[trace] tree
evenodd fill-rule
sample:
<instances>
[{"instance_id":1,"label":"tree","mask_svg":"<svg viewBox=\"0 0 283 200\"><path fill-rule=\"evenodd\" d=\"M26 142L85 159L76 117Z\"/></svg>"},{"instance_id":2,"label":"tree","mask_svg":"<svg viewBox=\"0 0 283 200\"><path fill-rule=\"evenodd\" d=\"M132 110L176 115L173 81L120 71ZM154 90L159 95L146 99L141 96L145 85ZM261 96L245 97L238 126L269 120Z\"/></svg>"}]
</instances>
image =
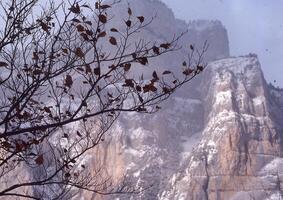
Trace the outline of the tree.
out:
<instances>
[{"instance_id":1,"label":"tree","mask_svg":"<svg viewBox=\"0 0 283 200\"><path fill-rule=\"evenodd\" d=\"M180 49L177 43L182 34L160 44L154 42L141 39L131 42L138 32L150 24L153 18L147 19L143 16L134 16L130 7L125 11L128 19L121 19L124 28L120 30L110 26L112 17L108 11L119 2L115 1L109 4L104 4L99 0L92 5L79 0L57 3L50 1L44 6L35 0L12 0L1 2L1 9L3 25L0 31L0 71L0 177L1 187L0 196L7 196L37 199L62 199L74 194L80 189L100 194L135 192L136 190L122 183L117 186L112 185L111 180L106 178L100 173L101 167L97 167L97 172L95 177L89 175L88 167L83 164L82 157L87 151L97 146L102 140L104 135L122 112L153 113L160 109L159 103L168 98L174 91L197 75L203 70L202 59L207 46L198 52L191 44L188 62L181 61L180 74L167 70L160 72L152 68L152 74L150 78L144 79L142 73L137 75L136 67L149 65L150 59ZM20 180L9 180L12 175L19 173L23 175Z\"/></svg>"}]
</instances>

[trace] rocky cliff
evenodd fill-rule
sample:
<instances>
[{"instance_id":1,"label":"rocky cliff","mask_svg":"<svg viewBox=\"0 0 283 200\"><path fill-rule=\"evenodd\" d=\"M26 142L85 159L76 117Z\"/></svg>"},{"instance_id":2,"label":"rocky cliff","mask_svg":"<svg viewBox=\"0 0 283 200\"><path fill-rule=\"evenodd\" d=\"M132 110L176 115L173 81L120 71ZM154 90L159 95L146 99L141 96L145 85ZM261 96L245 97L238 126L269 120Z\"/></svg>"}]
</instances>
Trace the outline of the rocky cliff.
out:
<instances>
[{"instance_id":1,"label":"rocky cliff","mask_svg":"<svg viewBox=\"0 0 283 200\"><path fill-rule=\"evenodd\" d=\"M154 115L124 114L114 126L107 137L103 149L104 161L109 173L118 184L121 179L128 181L132 185L146 190L139 194L134 194L104 197L91 196L95 199L125 199L200 200L207 199L212 200L233 199L281 199L282 170L283 160L281 159L282 147L283 114L282 109L282 92L270 88L266 83L257 57L253 54L236 58L229 58L229 48L227 32L220 22L199 20L187 23L175 19L172 11L159 1L148 0L144 1L132 0L130 3L134 11L146 16L155 11L160 17L157 24L152 24L142 36L152 39L161 37L160 33L166 39L175 32L188 29L188 34L181 39L183 44L195 44L199 48L206 39L211 44L206 58L210 63L203 74L162 105L162 110ZM176 60L171 58L165 58L156 62L177 65ZM186 56L186 51L179 51L177 57L178 59ZM82 198L86 194L80 194L77 199ZM120 7L120 11L125 8Z\"/></svg>"},{"instance_id":2,"label":"rocky cliff","mask_svg":"<svg viewBox=\"0 0 283 200\"><path fill-rule=\"evenodd\" d=\"M122 170L128 181L142 188L150 187L139 195L117 196L118 199L189 199L193 200L212 199L218 200L225 199L279 199L281 195L282 169L283 161L281 157L282 149L282 111L272 97L263 76L258 59L254 54L237 58L228 58L210 63L203 75L199 88L199 95L176 96L163 106L163 111L153 116L136 114L124 115L112 130L111 137L116 135L114 143L109 143L108 149L115 148L117 154L112 154L107 160L107 164ZM106 197L110 199L114 197Z\"/></svg>"}]
</instances>

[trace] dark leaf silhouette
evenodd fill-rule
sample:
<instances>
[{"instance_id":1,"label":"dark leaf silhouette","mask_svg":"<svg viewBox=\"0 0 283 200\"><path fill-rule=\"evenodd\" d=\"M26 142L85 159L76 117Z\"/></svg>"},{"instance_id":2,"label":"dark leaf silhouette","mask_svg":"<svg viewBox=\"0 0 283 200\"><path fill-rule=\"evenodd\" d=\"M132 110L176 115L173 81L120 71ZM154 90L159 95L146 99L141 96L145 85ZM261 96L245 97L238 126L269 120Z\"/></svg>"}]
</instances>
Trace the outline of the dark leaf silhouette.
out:
<instances>
[{"instance_id":1,"label":"dark leaf silhouette","mask_svg":"<svg viewBox=\"0 0 283 200\"><path fill-rule=\"evenodd\" d=\"M148 64L148 60L147 57L140 57L139 59L138 57L138 62L143 65L144 65Z\"/></svg>"},{"instance_id":2,"label":"dark leaf silhouette","mask_svg":"<svg viewBox=\"0 0 283 200\"><path fill-rule=\"evenodd\" d=\"M193 73L191 72L195 71L189 68L188 68L184 70L183 73L184 74L187 76L191 74Z\"/></svg>"},{"instance_id":3,"label":"dark leaf silhouette","mask_svg":"<svg viewBox=\"0 0 283 200\"><path fill-rule=\"evenodd\" d=\"M40 154L35 160L36 164L38 165L42 165L44 163L44 159L42 154Z\"/></svg>"},{"instance_id":4,"label":"dark leaf silhouette","mask_svg":"<svg viewBox=\"0 0 283 200\"><path fill-rule=\"evenodd\" d=\"M79 24L79 25L76 26L76 27L79 32L81 32L85 30L84 26L83 26Z\"/></svg>"},{"instance_id":5,"label":"dark leaf silhouette","mask_svg":"<svg viewBox=\"0 0 283 200\"><path fill-rule=\"evenodd\" d=\"M99 33L97 37L105 37L106 36L106 32L104 31L100 33Z\"/></svg>"},{"instance_id":6,"label":"dark leaf silhouette","mask_svg":"<svg viewBox=\"0 0 283 200\"><path fill-rule=\"evenodd\" d=\"M170 44L168 43L164 43L159 46L165 49L169 49L170 48Z\"/></svg>"},{"instance_id":7,"label":"dark leaf silhouette","mask_svg":"<svg viewBox=\"0 0 283 200\"><path fill-rule=\"evenodd\" d=\"M102 9L106 9L111 7L112 6L108 5L104 4L106 5L101 5L100 8Z\"/></svg>"},{"instance_id":8,"label":"dark leaf silhouette","mask_svg":"<svg viewBox=\"0 0 283 200\"><path fill-rule=\"evenodd\" d=\"M90 65L87 64L85 67L85 70L87 74L92 72Z\"/></svg>"},{"instance_id":9,"label":"dark leaf silhouette","mask_svg":"<svg viewBox=\"0 0 283 200\"><path fill-rule=\"evenodd\" d=\"M69 87L70 89L73 83L72 77L69 75L67 75L65 79L65 86Z\"/></svg>"},{"instance_id":10,"label":"dark leaf silhouette","mask_svg":"<svg viewBox=\"0 0 283 200\"><path fill-rule=\"evenodd\" d=\"M5 62L1 61L0 61L0 67L5 67L9 65Z\"/></svg>"},{"instance_id":11,"label":"dark leaf silhouette","mask_svg":"<svg viewBox=\"0 0 283 200\"><path fill-rule=\"evenodd\" d=\"M44 111L48 113L51 113L51 111L49 107L44 107Z\"/></svg>"},{"instance_id":12,"label":"dark leaf silhouette","mask_svg":"<svg viewBox=\"0 0 283 200\"><path fill-rule=\"evenodd\" d=\"M76 14L79 14L80 12L80 6L78 4L77 2L77 4L71 7L70 10L72 12Z\"/></svg>"},{"instance_id":13,"label":"dark leaf silhouette","mask_svg":"<svg viewBox=\"0 0 283 200\"><path fill-rule=\"evenodd\" d=\"M90 21L85 21L85 23L91 26L92 26L92 22Z\"/></svg>"},{"instance_id":14,"label":"dark leaf silhouette","mask_svg":"<svg viewBox=\"0 0 283 200\"><path fill-rule=\"evenodd\" d=\"M111 28L110 31L113 32L117 32L119 31L115 28Z\"/></svg>"},{"instance_id":15,"label":"dark leaf silhouette","mask_svg":"<svg viewBox=\"0 0 283 200\"><path fill-rule=\"evenodd\" d=\"M139 95L138 96L139 100L142 104L144 102L143 98Z\"/></svg>"},{"instance_id":16,"label":"dark leaf silhouette","mask_svg":"<svg viewBox=\"0 0 283 200\"><path fill-rule=\"evenodd\" d=\"M158 76L155 70L152 75L155 81L160 79L158 77Z\"/></svg>"},{"instance_id":17,"label":"dark leaf silhouette","mask_svg":"<svg viewBox=\"0 0 283 200\"><path fill-rule=\"evenodd\" d=\"M153 46L153 52L158 55L160 54L159 48L155 46Z\"/></svg>"},{"instance_id":18,"label":"dark leaf silhouette","mask_svg":"<svg viewBox=\"0 0 283 200\"><path fill-rule=\"evenodd\" d=\"M77 48L76 48L75 52L76 56L81 57L79 58L83 58L85 56L81 48L79 47Z\"/></svg>"},{"instance_id":19,"label":"dark leaf silhouette","mask_svg":"<svg viewBox=\"0 0 283 200\"><path fill-rule=\"evenodd\" d=\"M143 16L139 16L137 17L141 24L142 23L144 22L144 17Z\"/></svg>"},{"instance_id":20,"label":"dark leaf silhouette","mask_svg":"<svg viewBox=\"0 0 283 200\"><path fill-rule=\"evenodd\" d=\"M86 30L86 34L90 35L91 37L93 35L93 31L89 30Z\"/></svg>"},{"instance_id":21,"label":"dark leaf silhouette","mask_svg":"<svg viewBox=\"0 0 283 200\"><path fill-rule=\"evenodd\" d=\"M82 134L78 131L76 132L79 137L82 137Z\"/></svg>"},{"instance_id":22,"label":"dark leaf silhouette","mask_svg":"<svg viewBox=\"0 0 283 200\"><path fill-rule=\"evenodd\" d=\"M131 8L128 8L128 14L131 15L132 15L132 12Z\"/></svg>"},{"instance_id":23,"label":"dark leaf silhouette","mask_svg":"<svg viewBox=\"0 0 283 200\"><path fill-rule=\"evenodd\" d=\"M62 51L66 54L68 54L68 49L67 48L63 48Z\"/></svg>"},{"instance_id":24,"label":"dark leaf silhouette","mask_svg":"<svg viewBox=\"0 0 283 200\"><path fill-rule=\"evenodd\" d=\"M154 82L152 82L149 84L144 86L143 89L144 93L151 92L156 92L157 90L158 89L154 86Z\"/></svg>"},{"instance_id":25,"label":"dark leaf silhouette","mask_svg":"<svg viewBox=\"0 0 283 200\"><path fill-rule=\"evenodd\" d=\"M93 70L95 75L98 75L99 77L100 73L100 68L98 66L97 68L93 68L95 69Z\"/></svg>"},{"instance_id":26,"label":"dark leaf silhouette","mask_svg":"<svg viewBox=\"0 0 283 200\"><path fill-rule=\"evenodd\" d=\"M123 86L128 87L134 87L134 84L133 79L127 79L126 78L125 83Z\"/></svg>"},{"instance_id":27,"label":"dark leaf silhouette","mask_svg":"<svg viewBox=\"0 0 283 200\"><path fill-rule=\"evenodd\" d=\"M113 45L117 45L117 43L116 38L112 37L110 37L109 42Z\"/></svg>"},{"instance_id":28,"label":"dark leaf silhouette","mask_svg":"<svg viewBox=\"0 0 283 200\"><path fill-rule=\"evenodd\" d=\"M107 21L107 17L105 15L101 14L97 17L99 17L99 21L103 23L106 23Z\"/></svg>"},{"instance_id":29,"label":"dark leaf silhouette","mask_svg":"<svg viewBox=\"0 0 283 200\"><path fill-rule=\"evenodd\" d=\"M126 63L125 65L124 63L124 69L125 71L129 71L131 67L131 64L130 63Z\"/></svg>"},{"instance_id":30,"label":"dark leaf silhouette","mask_svg":"<svg viewBox=\"0 0 283 200\"><path fill-rule=\"evenodd\" d=\"M124 23L126 23L127 27L131 27L132 22L130 21L132 20L128 20Z\"/></svg>"},{"instance_id":31,"label":"dark leaf silhouette","mask_svg":"<svg viewBox=\"0 0 283 200\"><path fill-rule=\"evenodd\" d=\"M88 35L84 33L79 34L84 38L84 40L88 41L89 39Z\"/></svg>"},{"instance_id":32,"label":"dark leaf silhouette","mask_svg":"<svg viewBox=\"0 0 283 200\"><path fill-rule=\"evenodd\" d=\"M46 32L49 32L49 26L45 23L41 21L40 24L41 28Z\"/></svg>"},{"instance_id":33,"label":"dark leaf silhouette","mask_svg":"<svg viewBox=\"0 0 283 200\"><path fill-rule=\"evenodd\" d=\"M141 86L137 85L136 88L137 91L139 92L143 91L142 90Z\"/></svg>"},{"instance_id":34,"label":"dark leaf silhouette","mask_svg":"<svg viewBox=\"0 0 283 200\"><path fill-rule=\"evenodd\" d=\"M163 72L163 75L170 74L172 74L170 73L172 72L167 70Z\"/></svg>"},{"instance_id":35,"label":"dark leaf silhouette","mask_svg":"<svg viewBox=\"0 0 283 200\"><path fill-rule=\"evenodd\" d=\"M78 19L76 18L75 18L73 18L72 21L78 23L82 22Z\"/></svg>"},{"instance_id":36,"label":"dark leaf silhouette","mask_svg":"<svg viewBox=\"0 0 283 200\"><path fill-rule=\"evenodd\" d=\"M170 89L166 87L163 87L162 89L164 93L169 93L170 91Z\"/></svg>"},{"instance_id":37,"label":"dark leaf silhouette","mask_svg":"<svg viewBox=\"0 0 283 200\"><path fill-rule=\"evenodd\" d=\"M137 57L137 54L136 53L132 53L133 60L134 59L138 58Z\"/></svg>"},{"instance_id":38,"label":"dark leaf silhouette","mask_svg":"<svg viewBox=\"0 0 283 200\"><path fill-rule=\"evenodd\" d=\"M204 67L200 65L198 65L197 68L197 70L202 71L203 71Z\"/></svg>"}]
</instances>

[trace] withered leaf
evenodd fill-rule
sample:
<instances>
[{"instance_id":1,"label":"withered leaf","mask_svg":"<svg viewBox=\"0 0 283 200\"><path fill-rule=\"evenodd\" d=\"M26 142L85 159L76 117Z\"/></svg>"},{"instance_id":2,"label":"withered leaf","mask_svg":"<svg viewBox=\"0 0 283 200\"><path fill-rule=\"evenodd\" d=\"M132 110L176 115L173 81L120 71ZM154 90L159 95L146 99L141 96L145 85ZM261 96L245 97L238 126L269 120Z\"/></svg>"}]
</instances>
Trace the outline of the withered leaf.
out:
<instances>
[{"instance_id":1,"label":"withered leaf","mask_svg":"<svg viewBox=\"0 0 283 200\"><path fill-rule=\"evenodd\" d=\"M197 66L197 70L202 71L203 71L204 67L199 65Z\"/></svg>"},{"instance_id":2,"label":"withered leaf","mask_svg":"<svg viewBox=\"0 0 283 200\"><path fill-rule=\"evenodd\" d=\"M132 12L131 8L128 8L128 14L131 15L132 15Z\"/></svg>"},{"instance_id":3,"label":"withered leaf","mask_svg":"<svg viewBox=\"0 0 283 200\"><path fill-rule=\"evenodd\" d=\"M48 113L51 113L51 111L49 107L44 107L44 111Z\"/></svg>"},{"instance_id":4,"label":"withered leaf","mask_svg":"<svg viewBox=\"0 0 283 200\"><path fill-rule=\"evenodd\" d=\"M143 65L144 65L148 64L148 60L147 57L140 57L139 59L138 57L138 62Z\"/></svg>"},{"instance_id":5,"label":"withered leaf","mask_svg":"<svg viewBox=\"0 0 283 200\"><path fill-rule=\"evenodd\" d=\"M44 162L43 154L40 154L35 160L36 164L38 165L42 165Z\"/></svg>"},{"instance_id":6,"label":"withered leaf","mask_svg":"<svg viewBox=\"0 0 283 200\"><path fill-rule=\"evenodd\" d=\"M104 4L106 5L101 5L100 8L102 9L106 9L111 7L112 6L108 5Z\"/></svg>"},{"instance_id":7,"label":"withered leaf","mask_svg":"<svg viewBox=\"0 0 283 200\"><path fill-rule=\"evenodd\" d=\"M82 134L78 131L76 132L79 137L82 137Z\"/></svg>"},{"instance_id":8,"label":"withered leaf","mask_svg":"<svg viewBox=\"0 0 283 200\"><path fill-rule=\"evenodd\" d=\"M165 70L163 73L163 75L170 74L171 74L171 71Z\"/></svg>"},{"instance_id":9,"label":"withered leaf","mask_svg":"<svg viewBox=\"0 0 283 200\"><path fill-rule=\"evenodd\" d=\"M143 23L144 22L144 18L145 17L141 16L136 17L139 19L140 23Z\"/></svg>"},{"instance_id":10,"label":"withered leaf","mask_svg":"<svg viewBox=\"0 0 283 200\"><path fill-rule=\"evenodd\" d=\"M189 68L188 68L184 70L183 73L184 75L188 76L195 70L193 70Z\"/></svg>"},{"instance_id":11,"label":"withered leaf","mask_svg":"<svg viewBox=\"0 0 283 200\"><path fill-rule=\"evenodd\" d=\"M78 2L75 6L74 4L71 8L69 8L71 12L76 13L74 14L79 14L80 12L80 8L78 4Z\"/></svg>"},{"instance_id":12,"label":"withered leaf","mask_svg":"<svg viewBox=\"0 0 283 200\"><path fill-rule=\"evenodd\" d=\"M78 19L77 18L73 18L71 21L78 23L82 22Z\"/></svg>"},{"instance_id":13,"label":"withered leaf","mask_svg":"<svg viewBox=\"0 0 283 200\"><path fill-rule=\"evenodd\" d=\"M63 48L62 51L66 54L68 54L68 49L67 48Z\"/></svg>"},{"instance_id":14,"label":"withered leaf","mask_svg":"<svg viewBox=\"0 0 283 200\"><path fill-rule=\"evenodd\" d=\"M84 69L80 67L75 68L79 71L84 71Z\"/></svg>"},{"instance_id":15,"label":"withered leaf","mask_svg":"<svg viewBox=\"0 0 283 200\"><path fill-rule=\"evenodd\" d=\"M125 82L126 83L122 86L130 87L134 87L134 84L133 79L126 79Z\"/></svg>"},{"instance_id":16,"label":"withered leaf","mask_svg":"<svg viewBox=\"0 0 283 200\"><path fill-rule=\"evenodd\" d=\"M113 45L117 45L117 43L116 38L112 37L110 37L109 42Z\"/></svg>"},{"instance_id":17,"label":"withered leaf","mask_svg":"<svg viewBox=\"0 0 283 200\"><path fill-rule=\"evenodd\" d=\"M81 32L85 30L84 26L83 26L79 24L79 25L76 26L76 27L79 32Z\"/></svg>"},{"instance_id":18,"label":"withered leaf","mask_svg":"<svg viewBox=\"0 0 283 200\"><path fill-rule=\"evenodd\" d=\"M90 35L91 37L93 35L93 31L89 30L86 30L86 34Z\"/></svg>"},{"instance_id":19,"label":"withered leaf","mask_svg":"<svg viewBox=\"0 0 283 200\"><path fill-rule=\"evenodd\" d=\"M46 23L45 23L41 21L40 24L41 28L46 32L50 32L48 31L49 27Z\"/></svg>"},{"instance_id":20,"label":"withered leaf","mask_svg":"<svg viewBox=\"0 0 283 200\"><path fill-rule=\"evenodd\" d=\"M115 28L111 28L110 31L113 32L117 32L119 31Z\"/></svg>"},{"instance_id":21,"label":"withered leaf","mask_svg":"<svg viewBox=\"0 0 283 200\"><path fill-rule=\"evenodd\" d=\"M157 88L155 87L153 82L149 84L144 86L143 89L144 93L150 92L150 91L154 92L157 91Z\"/></svg>"},{"instance_id":22,"label":"withered leaf","mask_svg":"<svg viewBox=\"0 0 283 200\"><path fill-rule=\"evenodd\" d=\"M139 100L142 104L144 102L143 98L139 95L138 96Z\"/></svg>"},{"instance_id":23,"label":"withered leaf","mask_svg":"<svg viewBox=\"0 0 283 200\"><path fill-rule=\"evenodd\" d=\"M104 31L100 33L99 33L97 37L105 37L106 36L106 32Z\"/></svg>"},{"instance_id":24,"label":"withered leaf","mask_svg":"<svg viewBox=\"0 0 283 200\"><path fill-rule=\"evenodd\" d=\"M100 68L98 66L97 68L93 68L95 69L93 70L95 75L98 75L99 77L100 73Z\"/></svg>"},{"instance_id":25,"label":"withered leaf","mask_svg":"<svg viewBox=\"0 0 283 200\"><path fill-rule=\"evenodd\" d=\"M156 54L160 54L159 48L155 46L152 47L154 48L152 48L154 53Z\"/></svg>"},{"instance_id":26,"label":"withered leaf","mask_svg":"<svg viewBox=\"0 0 283 200\"><path fill-rule=\"evenodd\" d=\"M77 48L76 48L75 52L76 56L77 56L81 58L85 57L84 56L84 54L81 48L79 47Z\"/></svg>"},{"instance_id":27,"label":"withered leaf","mask_svg":"<svg viewBox=\"0 0 283 200\"><path fill-rule=\"evenodd\" d=\"M137 58L137 54L136 53L132 53L132 56L135 60Z\"/></svg>"},{"instance_id":28,"label":"withered leaf","mask_svg":"<svg viewBox=\"0 0 283 200\"><path fill-rule=\"evenodd\" d=\"M169 93L170 91L170 89L166 87L163 87L163 92L165 93Z\"/></svg>"},{"instance_id":29,"label":"withered leaf","mask_svg":"<svg viewBox=\"0 0 283 200\"><path fill-rule=\"evenodd\" d=\"M103 23L106 23L107 21L107 17L105 15L101 14L97 17L99 17L99 21Z\"/></svg>"},{"instance_id":30,"label":"withered leaf","mask_svg":"<svg viewBox=\"0 0 283 200\"><path fill-rule=\"evenodd\" d=\"M87 74L92 72L91 69L90 65L87 64L85 67L85 68Z\"/></svg>"},{"instance_id":31,"label":"withered leaf","mask_svg":"<svg viewBox=\"0 0 283 200\"><path fill-rule=\"evenodd\" d=\"M130 21L132 20L128 20L125 22L128 27L131 27L132 22Z\"/></svg>"},{"instance_id":32,"label":"withered leaf","mask_svg":"<svg viewBox=\"0 0 283 200\"><path fill-rule=\"evenodd\" d=\"M129 71L131 67L131 63L127 63L125 64L124 65L124 69L125 71Z\"/></svg>"},{"instance_id":33,"label":"withered leaf","mask_svg":"<svg viewBox=\"0 0 283 200\"><path fill-rule=\"evenodd\" d=\"M164 43L159 46L165 49L169 49L170 47L170 43Z\"/></svg>"},{"instance_id":34,"label":"withered leaf","mask_svg":"<svg viewBox=\"0 0 283 200\"><path fill-rule=\"evenodd\" d=\"M82 33L80 34L87 42L89 40L88 35L86 33Z\"/></svg>"},{"instance_id":35,"label":"withered leaf","mask_svg":"<svg viewBox=\"0 0 283 200\"><path fill-rule=\"evenodd\" d=\"M65 79L65 86L69 87L70 89L73 83L72 77L69 75L67 75Z\"/></svg>"},{"instance_id":36,"label":"withered leaf","mask_svg":"<svg viewBox=\"0 0 283 200\"><path fill-rule=\"evenodd\" d=\"M137 85L136 88L137 91L139 92L143 91L142 90L141 86Z\"/></svg>"},{"instance_id":37,"label":"withered leaf","mask_svg":"<svg viewBox=\"0 0 283 200\"><path fill-rule=\"evenodd\" d=\"M159 80L158 76L157 75L156 71L154 71L152 75L155 80Z\"/></svg>"},{"instance_id":38,"label":"withered leaf","mask_svg":"<svg viewBox=\"0 0 283 200\"><path fill-rule=\"evenodd\" d=\"M38 75L42 74L42 70L38 69L35 69L33 72L34 75Z\"/></svg>"},{"instance_id":39,"label":"withered leaf","mask_svg":"<svg viewBox=\"0 0 283 200\"><path fill-rule=\"evenodd\" d=\"M92 24L92 22L90 21L85 21L85 23L91 26Z\"/></svg>"},{"instance_id":40,"label":"withered leaf","mask_svg":"<svg viewBox=\"0 0 283 200\"><path fill-rule=\"evenodd\" d=\"M0 61L0 67L5 67L9 65L5 62L1 61Z\"/></svg>"}]
</instances>

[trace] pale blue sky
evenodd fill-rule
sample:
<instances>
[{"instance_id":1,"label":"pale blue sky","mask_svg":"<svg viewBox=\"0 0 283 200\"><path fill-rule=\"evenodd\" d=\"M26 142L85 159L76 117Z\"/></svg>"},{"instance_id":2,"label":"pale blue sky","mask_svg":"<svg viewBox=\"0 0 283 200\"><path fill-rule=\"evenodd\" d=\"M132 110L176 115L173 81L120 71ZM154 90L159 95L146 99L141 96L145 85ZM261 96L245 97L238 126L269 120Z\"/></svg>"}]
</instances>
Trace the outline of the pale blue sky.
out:
<instances>
[{"instance_id":1,"label":"pale blue sky","mask_svg":"<svg viewBox=\"0 0 283 200\"><path fill-rule=\"evenodd\" d=\"M283 0L161 0L164 2L174 11L176 17L186 20L195 19L220 19L228 31L230 43L231 55L235 56L247 54L251 52L258 54L266 79L270 82L276 81L275 85L283 86Z\"/></svg>"}]
</instances>

